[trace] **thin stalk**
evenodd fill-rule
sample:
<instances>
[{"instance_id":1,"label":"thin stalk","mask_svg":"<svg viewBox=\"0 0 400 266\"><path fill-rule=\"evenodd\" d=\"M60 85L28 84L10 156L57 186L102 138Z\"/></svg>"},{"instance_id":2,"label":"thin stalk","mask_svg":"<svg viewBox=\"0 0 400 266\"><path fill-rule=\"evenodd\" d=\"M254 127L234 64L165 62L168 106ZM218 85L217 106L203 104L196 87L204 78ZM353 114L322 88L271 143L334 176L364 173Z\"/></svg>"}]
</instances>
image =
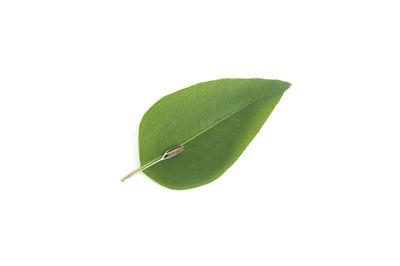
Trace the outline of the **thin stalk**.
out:
<instances>
[{"instance_id":1,"label":"thin stalk","mask_svg":"<svg viewBox=\"0 0 400 266\"><path fill-rule=\"evenodd\" d=\"M121 182L123 182L127 179L129 178L136 173L142 171L155 164L164 159L164 156L160 156L160 157L153 160L147 163L142 166L141 166L130 173L123 178L122 177Z\"/></svg>"},{"instance_id":2,"label":"thin stalk","mask_svg":"<svg viewBox=\"0 0 400 266\"><path fill-rule=\"evenodd\" d=\"M183 151L184 149L185 148L181 145L177 145L179 146L175 146L169 149L161 156L151 161L136 169L120 180L123 182L127 179L129 178L136 173L142 171L159 162L163 160L171 158L177 155Z\"/></svg>"}]
</instances>

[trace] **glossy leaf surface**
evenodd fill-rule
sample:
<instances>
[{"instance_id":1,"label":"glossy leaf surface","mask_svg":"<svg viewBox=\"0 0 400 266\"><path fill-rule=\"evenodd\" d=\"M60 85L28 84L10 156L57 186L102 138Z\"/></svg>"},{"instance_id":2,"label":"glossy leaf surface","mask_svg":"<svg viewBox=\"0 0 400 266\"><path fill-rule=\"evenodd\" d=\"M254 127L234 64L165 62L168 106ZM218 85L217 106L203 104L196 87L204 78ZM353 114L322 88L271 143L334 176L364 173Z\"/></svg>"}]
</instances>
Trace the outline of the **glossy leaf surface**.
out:
<instances>
[{"instance_id":1,"label":"glossy leaf surface","mask_svg":"<svg viewBox=\"0 0 400 266\"><path fill-rule=\"evenodd\" d=\"M139 150L141 165L145 164L162 155L168 149L176 145L184 145L184 151L175 157L156 164L145 170L145 174L163 186L174 189L187 189L207 184L222 175L237 159L258 132L280 99L286 89L290 87L289 83L277 80L253 79L222 79L197 84L164 97L154 104L144 115L141 122L139 132Z\"/></svg>"}]
</instances>

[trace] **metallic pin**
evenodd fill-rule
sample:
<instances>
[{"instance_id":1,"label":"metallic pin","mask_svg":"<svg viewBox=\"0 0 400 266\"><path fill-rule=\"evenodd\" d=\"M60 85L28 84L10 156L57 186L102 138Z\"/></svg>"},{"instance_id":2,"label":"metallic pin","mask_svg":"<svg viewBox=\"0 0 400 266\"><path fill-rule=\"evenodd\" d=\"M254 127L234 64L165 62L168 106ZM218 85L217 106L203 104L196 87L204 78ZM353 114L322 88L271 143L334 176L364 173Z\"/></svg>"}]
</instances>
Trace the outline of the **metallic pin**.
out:
<instances>
[{"instance_id":1,"label":"metallic pin","mask_svg":"<svg viewBox=\"0 0 400 266\"><path fill-rule=\"evenodd\" d=\"M130 177L136 173L144 170L159 162L173 157L177 155L183 151L184 150L184 146L178 145L179 146L175 146L169 149L161 156L147 163L133 171L123 178L122 177L121 182L123 182Z\"/></svg>"}]
</instances>

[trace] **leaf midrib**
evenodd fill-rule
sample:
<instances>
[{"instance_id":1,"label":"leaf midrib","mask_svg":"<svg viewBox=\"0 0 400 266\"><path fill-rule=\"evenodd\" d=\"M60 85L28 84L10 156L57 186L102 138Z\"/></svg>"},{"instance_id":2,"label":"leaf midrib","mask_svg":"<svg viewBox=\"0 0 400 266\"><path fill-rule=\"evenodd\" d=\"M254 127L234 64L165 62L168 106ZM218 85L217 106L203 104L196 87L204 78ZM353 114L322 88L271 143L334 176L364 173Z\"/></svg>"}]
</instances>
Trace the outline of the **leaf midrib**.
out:
<instances>
[{"instance_id":1,"label":"leaf midrib","mask_svg":"<svg viewBox=\"0 0 400 266\"><path fill-rule=\"evenodd\" d=\"M187 144L189 142L206 132L215 126L220 123L237 113L245 108L249 105L253 103L263 97L267 96L270 92L267 93L262 95L261 95L253 99L253 100L241 107L227 115L214 123L201 131L183 142L179 145L183 146Z\"/></svg>"}]
</instances>

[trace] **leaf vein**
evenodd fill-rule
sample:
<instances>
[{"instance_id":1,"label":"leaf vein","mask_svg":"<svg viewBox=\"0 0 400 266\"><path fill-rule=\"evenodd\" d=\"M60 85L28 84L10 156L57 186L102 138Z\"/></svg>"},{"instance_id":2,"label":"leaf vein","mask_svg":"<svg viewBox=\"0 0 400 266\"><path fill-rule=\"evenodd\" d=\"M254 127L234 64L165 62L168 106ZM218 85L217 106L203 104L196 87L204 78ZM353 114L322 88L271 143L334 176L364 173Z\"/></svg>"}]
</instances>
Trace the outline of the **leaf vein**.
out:
<instances>
[{"instance_id":1,"label":"leaf vein","mask_svg":"<svg viewBox=\"0 0 400 266\"><path fill-rule=\"evenodd\" d=\"M266 94L258 96L248 103L241 107L224 117L212 124L198 133L181 143L182 147L183 146L186 144L199 136L225 120L242 110L251 104L263 97L267 96L270 93L266 93Z\"/></svg>"}]
</instances>

